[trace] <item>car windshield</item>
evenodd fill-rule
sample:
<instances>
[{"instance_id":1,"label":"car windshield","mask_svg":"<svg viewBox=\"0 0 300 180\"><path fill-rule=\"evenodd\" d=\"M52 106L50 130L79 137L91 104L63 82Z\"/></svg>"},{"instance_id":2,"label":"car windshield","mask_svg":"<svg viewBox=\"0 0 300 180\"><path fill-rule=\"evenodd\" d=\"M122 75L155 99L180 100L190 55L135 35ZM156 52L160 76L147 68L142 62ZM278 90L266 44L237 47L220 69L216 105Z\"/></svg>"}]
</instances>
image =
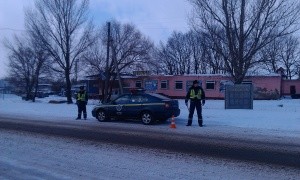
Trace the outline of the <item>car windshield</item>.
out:
<instances>
[{"instance_id":1,"label":"car windshield","mask_svg":"<svg viewBox=\"0 0 300 180\"><path fill-rule=\"evenodd\" d=\"M117 104L125 104L130 102L130 96L128 95L124 95L122 96L121 96L115 99L113 102Z\"/></svg>"}]
</instances>

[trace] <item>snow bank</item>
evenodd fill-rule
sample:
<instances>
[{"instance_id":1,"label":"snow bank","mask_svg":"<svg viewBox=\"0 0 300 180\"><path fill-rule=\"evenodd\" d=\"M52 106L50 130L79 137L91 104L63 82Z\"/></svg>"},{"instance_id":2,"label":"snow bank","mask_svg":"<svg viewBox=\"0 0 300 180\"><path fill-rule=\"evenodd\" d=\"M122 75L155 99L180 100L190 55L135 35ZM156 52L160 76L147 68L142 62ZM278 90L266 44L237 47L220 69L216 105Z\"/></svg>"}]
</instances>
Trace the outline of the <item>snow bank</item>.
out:
<instances>
[{"instance_id":1,"label":"snow bank","mask_svg":"<svg viewBox=\"0 0 300 180\"><path fill-rule=\"evenodd\" d=\"M188 114L188 110L183 100L179 100L181 112L180 116L175 119L177 132L188 133L217 133L243 135L241 134L250 133L258 135L268 135L294 137L300 137L300 99L283 99L279 100L254 100L253 110L237 109L225 109L224 100L207 100L205 105L203 108L203 115L205 127L201 129L197 124L197 116L195 111L195 113L192 127L185 127ZM38 120L51 121L73 121L77 115L77 108L76 104L55 104L47 103L51 100L65 100L65 97L53 96L45 98L37 99L36 102L24 101L19 96L6 94L0 98L0 116L9 116L24 117ZM91 110L98 101L94 100L90 100L87 106L88 119L90 123L101 123L91 116ZM170 131L168 123L151 126L146 126L145 128L161 129ZM129 123L125 125L132 126L134 124ZM123 122L121 126L125 126Z\"/></svg>"}]
</instances>

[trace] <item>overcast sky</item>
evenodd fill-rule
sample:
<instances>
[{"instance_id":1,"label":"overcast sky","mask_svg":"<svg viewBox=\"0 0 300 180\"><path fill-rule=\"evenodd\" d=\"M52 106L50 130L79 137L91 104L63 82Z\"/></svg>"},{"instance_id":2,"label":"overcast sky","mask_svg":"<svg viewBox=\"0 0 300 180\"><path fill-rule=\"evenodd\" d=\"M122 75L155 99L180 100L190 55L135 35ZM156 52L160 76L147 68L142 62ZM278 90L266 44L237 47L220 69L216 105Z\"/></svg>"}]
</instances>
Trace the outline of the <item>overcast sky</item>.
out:
<instances>
[{"instance_id":1,"label":"overcast sky","mask_svg":"<svg viewBox=\"0 0 300 180\"><path fill-rule=\"evenodd\" d=\"M99 26L112 19L122 22L129 22L134 24L142 33L150 38L156 43L166 40L174 30L177 31L185 32L189 29L188 24L188 15L191 10L191 6L187 0L90 0L90 11L96 25ZM5 48L3 46L3 38L11 38L13 34L17 34L24 31L24 9L30 7L34 7L34 0L0 0L0 38L1 42L0 49L0 78L3 78L7 73L7 56Z\"/></svg>"}]
</instances>

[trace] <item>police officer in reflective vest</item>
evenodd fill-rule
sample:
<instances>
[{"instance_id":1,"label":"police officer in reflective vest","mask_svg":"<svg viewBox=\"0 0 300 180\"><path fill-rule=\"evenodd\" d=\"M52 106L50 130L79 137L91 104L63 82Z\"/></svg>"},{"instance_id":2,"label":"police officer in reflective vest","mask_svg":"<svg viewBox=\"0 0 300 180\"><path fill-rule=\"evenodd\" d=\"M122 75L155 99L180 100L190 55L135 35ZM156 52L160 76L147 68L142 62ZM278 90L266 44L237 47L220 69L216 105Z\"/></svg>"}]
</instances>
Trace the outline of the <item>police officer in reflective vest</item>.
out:
<instances>
[{"instance_id":1,"label":"police officer in reflective vest","mask_svg":"<svg viewBox=\"0 0 300 180\"><path fill-rule=\"evenodd\" d=\"M81 115L83 111L83 116L86 121L87 116L86 107L88 100L88 96L85 90L84 91L84 86L80 86L80 89L77 94L77 98L76 100L78 101L76 101L78 109L78 117L75 119L81 119Z\"/></svg>"},{"instance_id":2,"label":"police officer in reflective vest","mask_svg":"<svg viewBox=\"0 0 300 180\"><path fill-rule=\"evenodd\" d=\"M202 87L198 86L198 82L196 79L193 83L192 87L190 87L188 91L186 96L185 101L186 106L188 106L188 101L190 100L189 114L188 118L188 122L186 126L191 126L192 124L193 115L196 108L198 117L198 123L201 128L203 126L202 111L202 105L206 104L205 103L205 93Z\"/></svg>"}]
</instances>

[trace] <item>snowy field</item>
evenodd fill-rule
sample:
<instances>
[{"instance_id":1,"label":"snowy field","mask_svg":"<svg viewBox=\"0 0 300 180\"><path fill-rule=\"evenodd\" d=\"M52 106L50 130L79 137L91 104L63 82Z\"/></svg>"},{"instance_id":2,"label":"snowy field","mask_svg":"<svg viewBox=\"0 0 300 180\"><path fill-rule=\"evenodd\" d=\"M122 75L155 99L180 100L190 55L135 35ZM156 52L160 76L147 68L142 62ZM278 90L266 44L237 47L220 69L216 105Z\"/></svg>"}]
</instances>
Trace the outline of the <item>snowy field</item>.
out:
<instances>
[{"instance_id":1,"label":"snowy field","mask_svg":"<svg viewBox=\"0 0 300 180\"><path fill-rule=\"evenodd\" d=\"M163 150L159 150L100 143L89 141L54 137L25 132L19 132L2 130L0 134L0 179L163 179L280 179L297 179L300 170L294 168L261 164L224 159L215 159L210 157L168 152ZM287 99L267 101L254 101L254 110L224 110L224 100L207 100L203 110L203 114L205 127L199 127L195 116L192 127L185 127L188 112L183 100L179 100L181 111L180 116L175 118L176 129L170 128L170 122L148 126L138 123L131 122L125 123L118 121L109 123L113 126L128 126L177 133L202 134L209 136L233 137L263 141L289 142L298 146L300 141L300 100ZM49 104L49 100L66 100L66 98L55 96L39 99L35 103L21 100L21 97L13 95L0 95L0 117L18 117L46 121L63 122L67 121L79 125L83 123L100 124L90 113L97 101L90 100L87 107L88 117L87 121L76 121L77 109L76 104Z\"/></svg>"},{"instance_id":2,"label":"snowy field","mask_svg":"<svg viewBox=\"0 0 300 180\"><path fill-rule=\"evenodd\" d=\"M225 110L224 105L224 100L207 100L205 105L203 108L204 127L202 131L209 134L211 132L217 133L234 134L238 135L250 133L258 135L267 135L287 137L300 137L300 99L295 99L286 98L279 100L254 100L253 110L237 109L229 109ZM45 98L37 98L35 102L21 100L21 97L14 95L6 94L0 96L0 115L5 116L12 116L29 118L38 120L53 121L75 121L77 114L77 108L76 104L53 104L47 103L51 100L66 100L66 97L52 96ZM181 112L180 116L175 118L176 125L177 129L170 129L176 131L190 133L196 133L200 131L197 122L197 116L195 111L192 127L186 127L188 112L183 100L179 100ZM88 120L87 122L94 123L101 123L91 116L91 109L99 102L95 100L90 100L87 106ZM169 121L168 123L144 127L146 128L163 129L161 130L169 129ZM133 124L131 123L120 123L124 126L145 126L140 123Z\"/></svg>"}]
</instances>

